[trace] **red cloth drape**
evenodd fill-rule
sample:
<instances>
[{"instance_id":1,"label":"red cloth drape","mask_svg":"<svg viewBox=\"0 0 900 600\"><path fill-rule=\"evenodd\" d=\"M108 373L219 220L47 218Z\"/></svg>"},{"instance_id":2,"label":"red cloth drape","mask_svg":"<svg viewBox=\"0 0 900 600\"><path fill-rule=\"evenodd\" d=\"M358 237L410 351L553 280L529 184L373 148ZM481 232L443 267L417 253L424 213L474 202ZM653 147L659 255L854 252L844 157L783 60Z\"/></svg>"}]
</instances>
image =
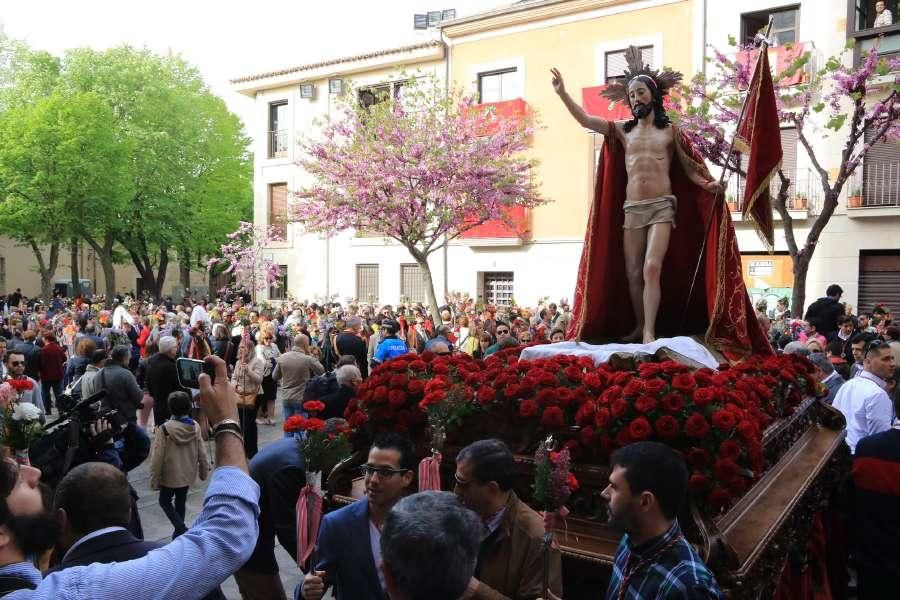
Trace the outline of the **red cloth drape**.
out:
<instances>
[{"instance_id":1,"label":"red cloth drape","mask_svg":"<svg viewBox=\"0 0 900 600\"><path fill-rule=\"evenodd\" d=\"M821 511L814 518L806 551L808 555L808 562L805 568L801 570L796 567L790 557L786 560L777 585L773 600L834 600L830 587L827 566L828 562L826 538Z\"/></svg>"},{"instance_id":2,"label":"red cloth drape","mask_svg":"<svg viewBox=\"0 0 900 600\"><path fill-rule=\"evenodd\" d=\"M670 175L673 192L678 199L676 222L664 263L662 278L662 298L657 317L657 333L658 337L698 334L730 360L737 360L752 353L770 354L772 349L756 317L742 278L741 262L733 226L726 205L688 180L678 157L674 155ZM615 340L627 334L635 326L634 315L627 289L623 248L623 205L627 181L622 144L613 136L606 136L598 167L595 195L590 214L575 290L573 318L567 337L595 342ZM711 212L713 216L701 267L684 324L682 318L694 269L700 254L705 225ZM678 151L705 171L701 159L677 131Z\"/></svg>"},{"instance_id":3,"label":"red cloth drape","mask_svg":"<svg viewBox=\"0 0 900 600\"><path fill-rule=\"evenodd\" d=\"M773 82L768 60L768 52L760 52L747 97L745 114L736 134L735 146L745 152L749 151L749 156L743 206L743 217L755 223L761 238L770 250L774 247L774 228L769 188L771 180L781 166L782 156L780 125Z\"/></svg>"}]
</instances>

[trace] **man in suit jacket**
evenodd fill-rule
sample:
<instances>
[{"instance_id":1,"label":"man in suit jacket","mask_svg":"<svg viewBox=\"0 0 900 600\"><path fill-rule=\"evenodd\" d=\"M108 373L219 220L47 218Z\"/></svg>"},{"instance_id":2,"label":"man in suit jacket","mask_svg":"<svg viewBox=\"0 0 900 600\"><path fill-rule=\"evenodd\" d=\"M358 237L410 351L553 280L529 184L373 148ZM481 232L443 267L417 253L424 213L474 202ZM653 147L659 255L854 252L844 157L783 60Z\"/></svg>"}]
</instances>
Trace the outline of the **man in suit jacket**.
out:
<instances>
[{"instance_id":1,"label":"man in suit jacket","mask_svg":"<svg viewBox=\"0 0 900 600\"><path fill-rule=\"evenodd\" d=\"M841 376L835 369L833 364L829 358L823 353L819 352L810 353L809 359L816 368L816 375L819 380L828 390L828 394L825 400L829 405L833 404L834 399L838 391L844 383L844 379Z\"/></svg>"},{"instance_id":2,"label":"man in suit jacket","mask_svg":"<svg viewBox=\"0 0 900 600\"><path fill-rule=\"evenodd\" d=\"M381 558L381 532L387 515L413 481L416 464L412 443L407 439L395 433L387 433L376 438L369 453L367 462L363 467L367 496L350 505L326 515L320 527L318 542L314 556L317 560L314 573L306 576L294 596L306 600L320 600L328 587L334 586L336 600L387 600L383 573L380 568Z\"/></svg>"},{"instance_id":3,"label":"man in suit jacket","mask_svg":"<svg viewBox=\"0 0 900 600\"><path fill-rule=\"evenodd\" d=\"M95 563L124 562L142 557L166 544L138 539L127 529L131 515L131 499L127 478L122 471L110 464L98 462L88 462L77 466L67 473L57 487L54 500L54 507L60 514L62 531L57 549L61 556L59 563L46 574L78 566L85 566ZM204 600L224 600L221 590L215 589Z\"/></svg>"},{"instance_id":4,"label":"man in suit jacket","mask_svg":"<svg viewBox=\"0 0 900 600\"><path fill-rule=\"evenodd\" d=\"M160 425L170 418L167 401L169 394L174 391L184 390L179 384L175 360L178 350L177 340L171 336L162 336L158 344L159 352L148 359L145 375L146 386L153 400L154 424Z\"/></svg>"}]
</instances>

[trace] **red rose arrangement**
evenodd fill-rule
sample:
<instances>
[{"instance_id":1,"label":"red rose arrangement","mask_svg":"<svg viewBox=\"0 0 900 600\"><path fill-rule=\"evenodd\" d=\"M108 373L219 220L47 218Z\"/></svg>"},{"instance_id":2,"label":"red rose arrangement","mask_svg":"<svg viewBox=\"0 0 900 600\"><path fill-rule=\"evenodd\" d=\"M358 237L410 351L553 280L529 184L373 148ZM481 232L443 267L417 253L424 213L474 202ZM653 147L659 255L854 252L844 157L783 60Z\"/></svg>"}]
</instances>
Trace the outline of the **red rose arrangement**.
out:
<instances>
[{"instance_id":1,"label":"red rose arrangement","mask_svg":"<svg viewBox=\"0 0 900 600\"><path fill-rule=\"evenodd\" d=\"M573 460L605 465L614 449L641 440L659 440L683 452L691 472L690 487L697 501L715 513L728 507L749 488L768 466L762 448L762 434L773 422L792 414L804 397L821 395L811 363L798 355L754 356L739 364L716 371L706 368L695 371L677 362L643 363L633 370L616 372L607 364L597 367L589 357L561 356L520 362L518 349L503 350L480 362L464 354L440 358L426 352L421 357L403 356L378 367L358 389L345 414L352 427L368 427L378 431L392 429L417 437L424 435L427 411L454 396L457 426L499 409L522 423L518 429L534 433L534 442L558 432Z\"/></svg>"},{"instance_id":2,"label":"red rose arrangement","mask_svg":"<svg viewBox=\"0 0 900 600\"><path fill-rule=\"evenodd\" d=\"M342 419L326 421L315 416L325 409L325 404L317 400L312 400L304 403L303 408L311 416L293 415L284 421L284 432L293 433L302 433L299 437L300 450L304 457L307 472L321 471L327 467L331 467L350 455L351 449L349 438L350 426Z\"/></svg>"}]
</instances>

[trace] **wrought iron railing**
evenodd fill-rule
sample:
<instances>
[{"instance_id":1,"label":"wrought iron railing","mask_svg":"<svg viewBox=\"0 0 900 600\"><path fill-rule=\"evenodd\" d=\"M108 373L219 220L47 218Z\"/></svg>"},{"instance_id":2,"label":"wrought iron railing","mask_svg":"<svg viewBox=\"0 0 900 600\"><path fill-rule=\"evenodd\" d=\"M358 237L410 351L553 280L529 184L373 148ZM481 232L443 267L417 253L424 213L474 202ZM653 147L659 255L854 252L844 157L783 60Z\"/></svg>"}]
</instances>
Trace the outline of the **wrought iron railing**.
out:
<instances>
[{"instance_id":1,"label":"wrought iron railing","mask_svg":"<svg viewBox=\"0 0 900 600\"><path fill-rule=\"evenodd\" d=\"M900 162L872 162L859 167L851 180L847 196L847 203L849 208L859 208L896 207L900 206Z\"/></svg>"},{"instance_id":2,"label":"wrought iron railing","mask_svg":"<svg viewBox=\"0 0 900 600\"><path fill-rule=\"evenodd\" d=\"M824 196L819 175L811 169L797 169L795 173L784 173L791 182L786 203L788 210L793 211L806 211L811 217L819 214ZM743 212L745 185L745 179L738 175L732 175L728 182L726 194L726 199L733 212ZM780 189L781 179L777 175L772 179L770 190L773 203Z\"/></svg>"},{"instance_id":3,"label":"wrought iron railing","mask_svg":"<svg viewBox=\"0 0 900 600\"><path fill-rule=\"evenodd\" d=\"M269 131L269 158L279 158L286 157L288 152L288 130L276 130L274 131Z\"/></svg>"}]
</instances>

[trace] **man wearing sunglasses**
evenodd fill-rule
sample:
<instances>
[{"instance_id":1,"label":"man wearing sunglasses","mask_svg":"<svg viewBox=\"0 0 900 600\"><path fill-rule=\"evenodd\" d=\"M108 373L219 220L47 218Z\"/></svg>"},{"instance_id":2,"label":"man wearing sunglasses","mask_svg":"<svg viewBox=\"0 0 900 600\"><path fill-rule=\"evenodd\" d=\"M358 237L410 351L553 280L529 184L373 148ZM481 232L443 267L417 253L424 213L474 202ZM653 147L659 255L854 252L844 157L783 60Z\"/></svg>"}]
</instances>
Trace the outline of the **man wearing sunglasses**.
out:
<instances>
[{"instance_id":1,"label":"man wearing sunglasses","mask_svg":"<svg viewBox=\"0 0 900 600\"><path fill-rule=\"evenodd\" d=\"M19 400L22 402L28 402L33 404L44 411L44 405L42 399L40 387L36 381L25 374L26 366L26 359L24 354L16 350L12 350L7 353L5 363L7 370L8 379L23 380L28 380L32 383L32 388L21 393Z\"/></svg>"},{"instance_id":2,"label":"man wearing sunglasses","mask_svg":"<svg viewBox=\"0 0 900 600\"><path fill-rule=\"evenodd\" d=\"M890 429L894 415L892 404L887 392L887 381L892 375L894 367L894 357L889 344L881 340L875 340L867 343L862 353L863 363L863 370L840 388L834 400L834 407L842 412L847 422L847 433L846 440L851 452L855 455L856 445L861 438Z\"/></svg>"},{"instance_id":3,"label":"man wearing sunglasses","mask_svg":"<svg viewBox=\"0 0 900 600\"><path fill-rule=\"evenodd\" d=\"M416 463L412 442L396 433L385 433L374 440L366 464L360 467L365 479L366 497L325 516L320 527L318 542L314 554L316 564L314 572L306 576L301 584L300 597L306 600L320 600L328 587L335 586L334 596L338 600L387 600L384 576L381 567L381 533L385 520L391 509L404 495L413 482Z\"/></svg>"},{"instance_id":4,"label":"man wearing sunglasses","mask_svg":"<svg viewBox=\"0 0 900 600\"><path fill-rule=\"evenodd\" d=\"M492 345L485 349L484 358L496 352L501 349L501 342L508 339L512 339L514 343L514 338L512 338L511 329L510 325L502 321L498 321L496 327L496 342Z\"/></svg>"}]
</instances>

